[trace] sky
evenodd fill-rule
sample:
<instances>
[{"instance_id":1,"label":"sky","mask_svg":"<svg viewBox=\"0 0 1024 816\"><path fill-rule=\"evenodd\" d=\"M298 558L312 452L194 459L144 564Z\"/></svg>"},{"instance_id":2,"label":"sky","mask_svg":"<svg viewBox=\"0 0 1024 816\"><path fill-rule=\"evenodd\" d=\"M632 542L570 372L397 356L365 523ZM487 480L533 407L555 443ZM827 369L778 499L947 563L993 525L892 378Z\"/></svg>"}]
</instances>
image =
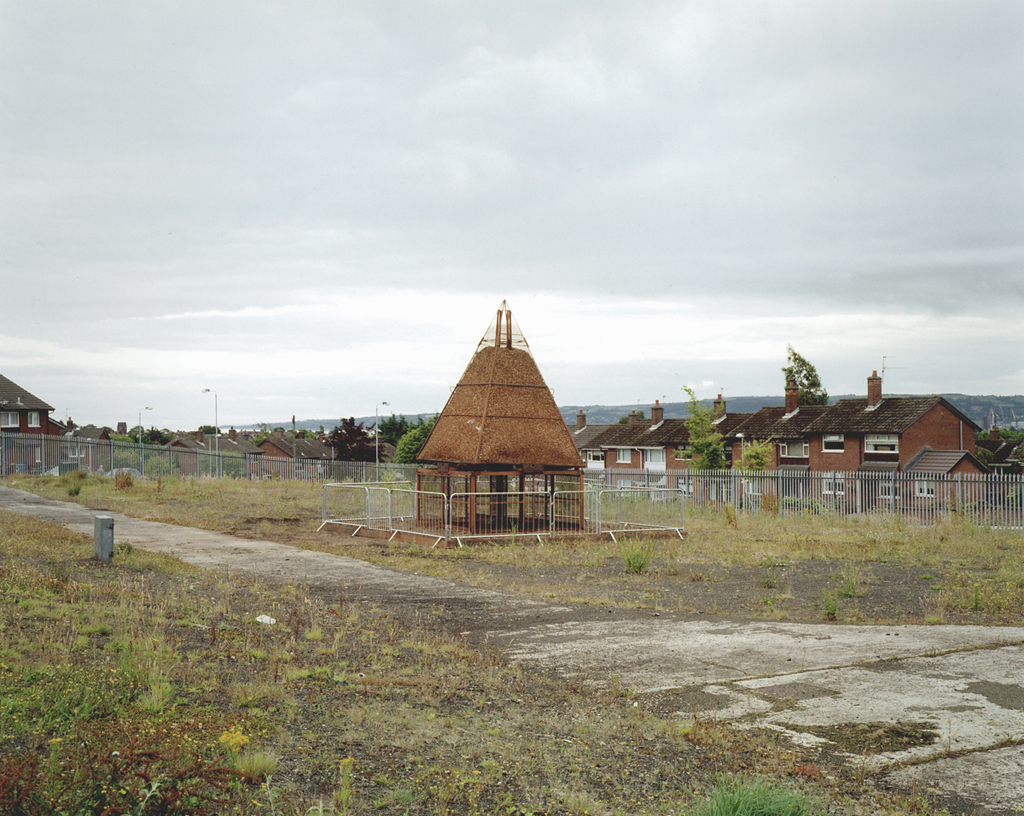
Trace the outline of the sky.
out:
<instances>
[{"instance_id":1,"label":"sky","mask_svg":"<svg viewBox=\"0 0 1024 816\"><path fill-rule=\"evenodd\" d=\"M884 372L885 393L1024 394L1024 2L623 1L419 2L66 2L0 0L0 372L80 424L137 424L176 429L395 413L440 411L503 299L509 305L559 405L634 404L685 400L684 385L699 395L782 395L787 345L812 362L830 394L863 394L871 371Z\"/></svg>"}]
</instances>

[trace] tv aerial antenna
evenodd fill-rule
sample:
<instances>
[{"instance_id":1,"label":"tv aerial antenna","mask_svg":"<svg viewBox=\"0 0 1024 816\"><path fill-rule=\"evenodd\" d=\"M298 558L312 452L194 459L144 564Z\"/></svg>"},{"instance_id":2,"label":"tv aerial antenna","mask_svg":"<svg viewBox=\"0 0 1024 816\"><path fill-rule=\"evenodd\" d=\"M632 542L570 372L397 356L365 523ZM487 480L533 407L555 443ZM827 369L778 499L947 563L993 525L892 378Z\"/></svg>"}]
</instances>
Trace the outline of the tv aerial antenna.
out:
<instances>
[{"instance_id":1,"label":"tv aerial antenna","mask_svg":"<svg viewBox=\"0 0 1024 816\"><path fill-rule=\"evenodd\" d=\"M889 356L883 355L882 360L881 377L884 384L884 380L886 369L889 368L895 370L902 370L906 367L887 366L886 361L889 359L895 359L895 356Z\"/></svg>"}]
</instances>

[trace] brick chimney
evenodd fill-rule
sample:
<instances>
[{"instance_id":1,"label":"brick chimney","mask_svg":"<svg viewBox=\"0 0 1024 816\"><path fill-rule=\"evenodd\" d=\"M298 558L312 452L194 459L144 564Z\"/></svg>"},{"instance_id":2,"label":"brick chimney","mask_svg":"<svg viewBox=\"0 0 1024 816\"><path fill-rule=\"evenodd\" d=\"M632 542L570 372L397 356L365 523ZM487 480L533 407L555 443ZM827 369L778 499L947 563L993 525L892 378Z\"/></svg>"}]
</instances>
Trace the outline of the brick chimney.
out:
<instances>
[{"instance_id":1,"label":"brick chimney","mask_svg":"<svg viewBox=\"0 0 1024 816\"><path fill-rule=\"evenodd\" d=\"M117 434L122 435L127 435L127 426L126 422L117 422Z\"/></svg>"},{"instance_id":2,"label":"brick chimney","mask_svg":"<svg viewBox=\"0 0 1024 816\"><path fill-rule=\"evenodd\" d=\"M787 414L792 413L798 409L799 405L799 390L794 381L789 381L786 386L785 391L785 410Z\"/></svg>"},{"instance_id":3,"label":"brick chimney","mask_svg":"<svg viewBox=\"0 0 1024 816\"><path fill-rule=\"evenodd\" d=\"M274 429L274 437L281 440L284 436L284 427L279 427Z\"/></svg>"},{"instance_id":4,"label":"brick chimney","mask_svg":"<svg viewBox=\"0 0 1024 816\"><path fill-rule=\"evenodd\" d=\"M228 432L228 438L232 441L236 441L237 436L237 432L232 425Z\"/></svg>"},{"instance_id":5,"label":"brick chimney","mask_svg":"<svg viewBox=\"0 0 1024 816\"><path fill-rule=\"evenodd\" d=\"M867 380L867 403L869 408L876 406L882 401L882 379L878 375L876 369Z\"/></svg>"},{"instance_id":6,"label":"brick chimney","mask_svg":"<svg viewBox=\"0 0 1024 816\"><path fill-rule=\"evenodd\" d=\"M628 425L631 426L635 425L639 419L637 412L635 410L631 410L628 416Z\"/></svg>"},{"instance_id":7,"label":"brick chimney","mask_svg":"<svg viewBox=\"0 0 1024 816\"><path fill-rule=\"evenodd\" d=\"M652 426L660 424L664 418L664 410L662 405L661 407L659 400L656 399L655 403L651 410L651 422Z\"/></svg>"},{"instance_id":8,"label":"brick chimney","mask_svg":"<svg viewBox=\"0 0 1024 816\"><path fill-rule=\"evenodd\" d=\"M202 428L199 428L195 434L195 438L197 442L203 443L205 438Z\"/></svg>"},{"instance_id":9,"label":"brick chimney","mask_svg":"<svg viewBox=\"0 0 1024 816\"><path fill-rule=\"evenodd\" d=\"M989 440L1000 440L1000 435L998 427L994 423L989 430Z\"/></svg>"},{"instance_id":10,"label":"brick chimney","mask_svg":"<svg viewBox=\"0 0 1024 816\"><path fill-rule=\"evenodd\" d=\"M724 416L726 412L726 404L721 393L719 393L713 404L713 416L716 417Z\"/></svg>"},{"instance_id":11,"label":"brick chimney","mask_svg":"<svg viewBox=\"0 0 1024 816\"><path fill-rule=\"evenodd\" d=\"M582 409L579 409L576 418L576 427L578 430L586 427L586 416Z\"/></svg>"}]
</instances>

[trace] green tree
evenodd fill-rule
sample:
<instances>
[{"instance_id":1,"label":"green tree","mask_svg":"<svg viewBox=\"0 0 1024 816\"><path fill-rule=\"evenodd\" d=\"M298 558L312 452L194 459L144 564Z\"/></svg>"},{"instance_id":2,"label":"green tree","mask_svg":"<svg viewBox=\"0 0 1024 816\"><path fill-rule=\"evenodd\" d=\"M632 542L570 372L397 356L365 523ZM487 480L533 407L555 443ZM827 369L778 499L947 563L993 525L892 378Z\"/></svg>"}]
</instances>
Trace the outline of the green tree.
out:
<instances>
[{"instance_id":1,"label":"green tree","mask_svg":"<svg viewBox=\"0 0 1024 816\"><path fill-rule=\"evenodd\" d=\"M740 466L744 469L751 470L765 470L773 463L774 441L768 438L767 440L752 440L743 444L743 453Z\"/></svg>"},{"instance_id":2,"label":"green tree","mask_svg":"<svg viewBox=\"0 0 1024 816\"><path fill-rule=\"evenodd\" d=\"M827 392L824 388L813 364L800 355L792 346L787 345L787 360L789 364L782 368L787 384L791 382L795 383L799 389L798 400L798 405L819 405L824 406L828 404L829 397Z\"/></svg>"},{"instance_id":3,"label":"green tree","mask_svg":"<svg viewBox=\"0 0 1024 816\"><path fill-rule=\"evenodd\" d=\"M700 470L724 469L726 463L722 437L713 424L718 415L715 409L704 406L697 399L693 390L685 385L683 390L689 395L689 416L686 422L689 438L689 444L692 451L691 467Z\"/></svg>"},{"instance_id":4,"label":"green tree","mask_svg":"<svg viewBox=\"0 0 1024 816\"><path fill-rule=\"evenodd\" d=\"M396 447L401 439L410 428L412 426L403 414L397 418L393 412L390 417L380 419L379 424L379 438L382 443L387 443Z\"/></svg>"},{"instance_id":5,"label":"green tree","mask_svg":"<svg viewBox=\"0 0 1024 816\"><path fill-rule=\"evenodd\" d=\"M437 419L436 415L426 422L421 419L406 432L399 441L396 447L395 463L411 463L415 462Z\"/></svg>"}]
</instances>

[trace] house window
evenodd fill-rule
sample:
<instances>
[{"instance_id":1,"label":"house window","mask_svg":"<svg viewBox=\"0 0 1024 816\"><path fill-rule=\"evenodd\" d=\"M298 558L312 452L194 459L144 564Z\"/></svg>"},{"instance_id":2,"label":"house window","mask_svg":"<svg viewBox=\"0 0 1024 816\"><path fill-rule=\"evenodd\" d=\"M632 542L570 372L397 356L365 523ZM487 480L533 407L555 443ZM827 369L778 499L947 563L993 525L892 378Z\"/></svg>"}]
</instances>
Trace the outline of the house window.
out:
<instances>
[{"instance_id":1,"label":"house window","mask_svg":"<svg viewBox=\"0 0 1024 816\"><path fill-rule=\"evenodd\" d=\"M19 416L17 412L2 411L4 412L0 412L0 427L9 428L19 428Z\"/></svg>"},{"instance_id":2,"label":"house window","mask_svg":"<svg viewBox=\"0 0 1024 816\"><path fill-rule=\"evenodd\" d=\"M28 414L28 427L36 428L40 426L40 412L36 411L29 411Z\"/></svg>"},{"instance_id":3,"label":"house window","mask_svg":"<svg viewBox=\"0 0 1024 816\"><path fill-rule=\"evenodd\" d=\"M684 445L684 446L676 448L674 452L674 458L678 460L683 460L692 458L692 450L689 445Z\"/></svg>"},{"instance_id":4,"label":"house window","mask_svg":"<svg viewBox=\"0 0 1024 816\"><path fill-rule=\"evenodd\" d=\"M898 491L894 481L884 481L880 483L878 495L880 499L891 500L898 495Z\"/></svg>"},{"instance_id":5,"label":"house window","mask_svg":"<svg viewBox=\"0 0 1024 816\"><path fill-rule=\"evenodd\" d=\"M935 494L935 480L915 480L915 493L916 497L934 498Z\"/></svg>"},{"instance_id":6,"label":"house window","mask_svg":"<svg viewBox=\"0 0 1024 816\"><path fill-rule=\"evenodd\" d=\"M807 458L809 455L809 445L807 441L792 440L780 442L780 456L790 458Z\"/></svg>"},{"instance_id":7,"label":"house window","mask_svg":"<svg viewBox=\"0 0 1024 816\"><path fill-rule=\"evenodd\" d=\"M604 451L590 450L587 453L587 462L595 464L603 464L604 460Z\"/></svg>"},{"instance_id":8,"label":"house window","mask_svg":"<svg viewBox=\"0 0 1024 816\"><path fill-rule=\"evenodd\" d=\"M647 453L647 461L649 465L664 465L666 460L664 449L648 450Z\"/></svg>"},{"instance_id":9,"label":"house window","mask_svg":"<svg viewBox=\"0 0 1024 816\"><path fill-rule=\"evenodd\" d=\"M827 434L823 436L822 451L843 452L844 448L844 435L840 434Z\"/></svg>"},{"instance_id":10,"label":"house window","mask_svg":"<svg viewBox=\"0 0 1024 816\"><path fill-rule=\"evenodd\" d=\"M896 453L899 451L898 440L898 434L867 434L865 437L865 452L872 453Z\"/></svg>"},{"instance_id":11,"label":"house window","mask_svg":"<svg viewBox=\"0 0 1024 816\"><path fill-rule=\"evenodd\" d=\"M616 454L616 461L619 463L631 463L632 457L632 449L618 448Z\"/></svg>"},{"instance_id":12,"label":"house window","mask_svg":"<svg viewBox=\"0 0 1024 816\"><path fill-rule=\"evenodd\" d=\"M825 476L823 482L823 493L827 495L833 495L840 496L844 494L844 479L841 475L831 474Z\"/></svg>"}]
</instances>

